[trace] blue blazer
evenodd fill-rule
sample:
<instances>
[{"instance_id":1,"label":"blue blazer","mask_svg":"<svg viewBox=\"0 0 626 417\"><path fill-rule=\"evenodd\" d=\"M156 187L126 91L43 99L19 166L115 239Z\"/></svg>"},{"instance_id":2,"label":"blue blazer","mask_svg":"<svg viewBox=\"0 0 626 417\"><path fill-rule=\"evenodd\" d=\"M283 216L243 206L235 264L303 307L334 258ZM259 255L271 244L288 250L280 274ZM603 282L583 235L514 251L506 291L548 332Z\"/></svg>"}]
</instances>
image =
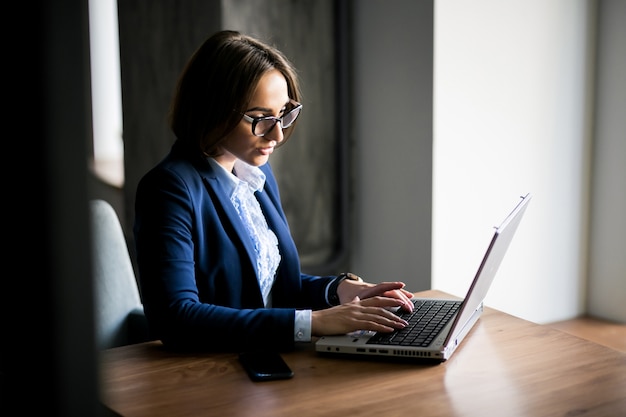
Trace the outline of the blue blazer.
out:
<instances>
[{"instance_id":1,"label":"blue blazer","mask_svg":"<svg viewBox=\"0 0 626 417\"><path fill-rule=\"evenodd\" d=\"M257 279L255 256L251 241L242 222L209 163L203 158L188 151L177 142L165 159L147 173L139 182L136 195L134 233L141 295L152 336L162 341L166 347L177 349L204 349L234 351L263 348L285 350L294 347L294 309L319 309L328 307L325 291L333 276L322 277L303 274L300 269L300 260L281 203L278 187L269 163L260 167L266 176L264 190L255 194L269 225L278 238L281 259L272 293L272 308L265 309Z\"/></svg>"}]
</instances>

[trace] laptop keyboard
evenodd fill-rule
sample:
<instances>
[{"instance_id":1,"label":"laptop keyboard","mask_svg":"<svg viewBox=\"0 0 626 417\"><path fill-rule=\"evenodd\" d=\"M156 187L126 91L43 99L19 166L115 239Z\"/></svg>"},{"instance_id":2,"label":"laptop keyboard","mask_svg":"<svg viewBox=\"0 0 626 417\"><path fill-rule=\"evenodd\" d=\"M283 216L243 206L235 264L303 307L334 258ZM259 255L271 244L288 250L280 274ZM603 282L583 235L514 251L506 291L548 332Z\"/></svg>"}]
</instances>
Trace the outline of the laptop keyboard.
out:
<instances>
[{"instance_id":1,"label":"laptop keyboard","mask_svg":"<svg viewBox=\"0 0 626 417\"><path fill-rule=\"evenodd\" d=\"M399 345L406 346L420 346L424 347L429 345L459 309L462 301L432 300L414 300L415 306L414 310L410 313L398 310L397 314L410 324L403 329L397 330L391 333L377 333L368 340L367 344Z\"/></svg>"}]
</instances>

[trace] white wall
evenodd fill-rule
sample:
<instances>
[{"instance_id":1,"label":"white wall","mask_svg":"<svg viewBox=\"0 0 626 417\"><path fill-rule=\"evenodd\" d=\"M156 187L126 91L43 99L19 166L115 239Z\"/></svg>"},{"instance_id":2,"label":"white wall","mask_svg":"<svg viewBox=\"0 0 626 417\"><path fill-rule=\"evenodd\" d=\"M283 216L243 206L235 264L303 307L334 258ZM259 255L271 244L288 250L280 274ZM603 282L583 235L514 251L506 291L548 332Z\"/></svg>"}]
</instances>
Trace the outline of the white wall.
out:
<instances>
[{"instance_id":1,"label":"white wall","mask_svg":"<svg viewBox=\"0 0 626 417\"><path fill-rule=\"evenodd\" d=\"M481 0L471 2L442 0L435 5L435 108L433 237L433 286L459 295L465 292L468 280L476 269L491 233L490 226L496 226L521 194L532 192L534 197L486 300L487 305L536 322L547 322L570 318L585 312L587 279L590 196L590 175L593 133L593 92L595 49L595 12L592 3L582 0L517 0L513 1Z\"/></svg>"},{"instance_id":2,"label":"white wall","mask_svg":"<svg viewBox=\"0 0 626 417\"><path fill-rule=\"evenodd\" d=\"M494 229L524 193L531 192L534 197L503 262L485 304L532 321L543 323L571 318L586 312L626 322L625 224L623 218L625 207L624 93L623 30L617 30L625 1L600 1L611 8L599 25L612 41L603 69L596 68L596 2L583 0L437 0L434 4L434 73L432 175L432 280L429 284L424 262L419 262L419 253L427 250L419 239L427 213L422 207L428 176L423 171L426 146L420 141L425 123L420 119L426 107L418 96L426 91L422 85L424 74L415 64L427 59L420 44L425 37L416 31L426 20L422 1L354 1L354 117L356 174L353 270L371 278L402 278L414 289L434 288L463 296L478 267ZM595 97L595 71L611 76L600 83L601 96ZM596 100L609 122L594 119Z\"/></svg>"}]
</instances>

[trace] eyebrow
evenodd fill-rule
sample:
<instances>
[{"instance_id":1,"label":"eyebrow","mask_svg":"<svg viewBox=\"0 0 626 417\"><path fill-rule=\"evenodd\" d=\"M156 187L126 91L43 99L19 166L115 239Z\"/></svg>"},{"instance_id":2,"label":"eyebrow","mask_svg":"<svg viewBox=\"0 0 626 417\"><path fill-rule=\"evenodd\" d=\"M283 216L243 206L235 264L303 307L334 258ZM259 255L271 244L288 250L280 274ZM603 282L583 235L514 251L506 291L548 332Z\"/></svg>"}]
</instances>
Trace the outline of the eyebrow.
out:
<instances>
[{"instance_id":1,"label":"eyebrow","mask_svg":"<svg viewBox=\"0 0 626 417\"><path fill-rule=\"evenodd\" d=\"M245 113L252 112L256 111L266 113L271 113L273 109L261 107L254 107L249 109L245 110ZM280 110L280 112L284 112L288 107L288 104L290 104L290 100L288 100Z\"/></svg>"}]
</instances>

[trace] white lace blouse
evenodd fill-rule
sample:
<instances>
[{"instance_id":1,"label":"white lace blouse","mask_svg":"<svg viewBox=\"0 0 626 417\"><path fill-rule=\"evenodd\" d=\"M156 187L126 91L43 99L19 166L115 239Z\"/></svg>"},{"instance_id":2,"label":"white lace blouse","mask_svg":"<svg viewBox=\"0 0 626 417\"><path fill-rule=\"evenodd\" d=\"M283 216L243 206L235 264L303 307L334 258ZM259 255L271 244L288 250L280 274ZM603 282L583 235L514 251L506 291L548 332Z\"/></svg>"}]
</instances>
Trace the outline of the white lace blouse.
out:
<instances>
[{"instance_id":1,"label":"white lace blouse","mask_svg":"<svg viewBox=\"0 0 626 417\"><path fill-rule=\"evenodd\" d=\"M258 168L237 160L234 166L234 174L228 171L212 158L207 158L209 162L214 168L223 182L227 194L245 226L249 236L254 245L258 275L257 276L262 293L265 307L272 307L271 291L275 278L275 274L279 265L281 257L278 247L278 241L274 233L269 227L253 192L262 192L265 181L265 174ZM295 310L295 317L294 340L306 342L311 340L311 310Z\"/></svg>"}]
</instances>

